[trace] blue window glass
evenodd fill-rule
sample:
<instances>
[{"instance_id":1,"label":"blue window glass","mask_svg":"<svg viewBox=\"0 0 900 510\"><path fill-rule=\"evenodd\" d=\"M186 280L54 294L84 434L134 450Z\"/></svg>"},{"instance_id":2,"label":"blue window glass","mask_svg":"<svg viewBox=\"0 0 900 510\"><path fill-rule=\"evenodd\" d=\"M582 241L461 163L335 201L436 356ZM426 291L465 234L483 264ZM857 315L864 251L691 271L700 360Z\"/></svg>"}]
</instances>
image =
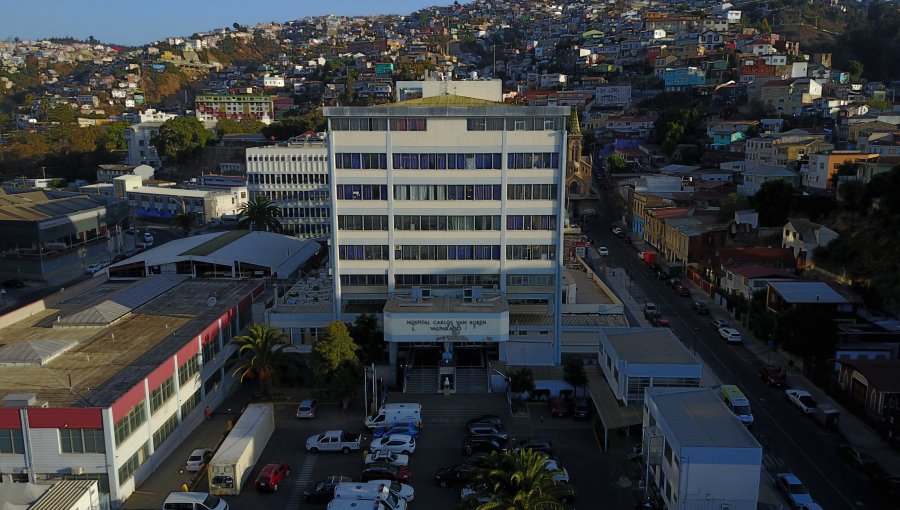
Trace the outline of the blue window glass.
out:
<instances>
[{"instance_id":1,"label":"blue window glass","mask_svg":"<svg viewBox=\"0 0 900 510\"><path fill-rule=\"evenodd\" d=\"M496 245L492 246L492 260L500 260L500 247L499 245Z\"/></svg>"},{"instance_id":2,"label":"blue window glass","mask_svg":"<svg viewBox=\"0 0 900 510\"><path fill-rule=\"evenodd\" d=\"M401 156L399 153L396 153L392 154L392 164L394 169L398 169L401 168Z\"/></svg>"},{"instance_id":3,"label":"blue window glass","mask_svg":"<svg viewBox=\"0 0 900 510\"><path fill-rule=\"evenodd\" d=\"M339 199L339 200L344 198L344 190L343 185L339 185L336 189L337 199Z\"/></svg>"},{"instance_id":4,"label":"blue window glass","mask_svg":"<svg viewBox=\"0 0 900 510\"><path fill-rule=\"evenodd\" d=\"M500 153L496 153L494 154L493 155L493 169L501 169L502 167L502 154Z\"/></svg>"},{"instance_id":5,"label":"blue window glass","mask_svg":"<svg viewBox=\"0 0 900 510\"><path fill-rule=\"evenodd\" d=\"M382 200L387 200L388 195L387 186L388 185L381 185L380 188L381 193L380 198Z\"/></svg>"},{"instance_id":6,"label":"blue window glass","mask_svg":"<svg viewBox=\"0 0 900 510\"><path fill-rule=\"evenodd\" d=\"M559 167L560 161L559 154L557 153L553 153L552 156L552 168L556 169Z\"/></svg>"},{"instance_id":7,"label":"blue window glass","mask_svg":"<svg viewBox=\"0 0 900 510\"><path fill-rule=\"evenodd\" d=\"M485 167L484 155L480 153L479 153L475 155L475 168L478 169L484 169Z\"/></svg>"},{"instance_id":8,"label":"blue window glass","mask_svg":"<svg viewBox=\"0 0 900 510\"><path fill-rule=\"evenodd\" d=\"M456 154L456 168L459 169L464 169L466 168L465 161L465 154Z\"/></svg>"},{"instance_id":9,"label":"blue window glass","mask_svg":"<svg viewBox=\"0 0 900 510\"><path fill-rule=\"evenodd\" d=\"M361 169L361 154L357 153L352 153L351 156L351 168L354 169Z\"/></svg>"},{"instance_id":10,"label":"blue window glass","mask_svg":"<svg viewBox=\"0 0 900 510\"><path fill-rule=\"evenodd\" d=\"M418 169L420 168L419 163L419 155L417 154L409 154L409 169Z\"/></svg>"},{"instance_id":11,"label":"blue window glass","mask_svg":"<svg viewBox=\"0 0 900 510\"><path fill-rule=\"evenodd\" d=\"M385 154L379 154L379 169L386 169L387 167L387 155Z\"/></svg>"}]
</instances>

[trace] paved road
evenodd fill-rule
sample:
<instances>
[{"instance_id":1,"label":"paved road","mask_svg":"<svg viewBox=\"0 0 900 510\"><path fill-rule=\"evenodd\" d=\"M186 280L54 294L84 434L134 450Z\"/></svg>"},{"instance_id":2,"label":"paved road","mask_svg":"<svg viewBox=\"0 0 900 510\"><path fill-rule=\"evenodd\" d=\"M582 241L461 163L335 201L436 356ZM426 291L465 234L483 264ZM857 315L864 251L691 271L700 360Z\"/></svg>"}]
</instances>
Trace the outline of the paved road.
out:
<instances>
[{"instance_id":1,"label":"paved road","mask_svg":"<svg viewBox=\"0 0 900 510\"><path fill-rule=\"evenodd\" d=\"M642 294L645 300L656 303L664 317L669 319L676 334L697 352L723 382L737 384L750 399L755 418L753 433L764 447L764 463L770 473L792 471L807 485L814 498L829 509L890 508L886 503L878 499L866 477L850 468L837 454L835 437L826 432L788 403L782 391L767 387L758 377L758 361L751 353L741 347L725 344L707 324L713 318L731 318L714 309L712 317L696 315L690 308L692 299L677 296L671 289L652 275L643 262L638 259L634 248L611 234L609 227L616 217L609 200L602 200L600 216L587 224L595 246L608 246L611 255L600 262L613 266L625 268L632 277L632 296Z\"/></svg>"}]
</instances>

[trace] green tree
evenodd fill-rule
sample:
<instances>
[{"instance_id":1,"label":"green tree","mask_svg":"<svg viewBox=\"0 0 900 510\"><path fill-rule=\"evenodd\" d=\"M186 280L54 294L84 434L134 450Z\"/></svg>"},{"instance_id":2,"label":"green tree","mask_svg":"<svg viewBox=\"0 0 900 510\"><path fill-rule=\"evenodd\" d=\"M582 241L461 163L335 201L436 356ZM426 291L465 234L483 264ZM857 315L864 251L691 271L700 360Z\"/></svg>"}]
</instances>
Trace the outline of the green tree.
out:
<instances>
[{"instance_id":1,"label":"green tree","mask_svg":"<svg viewBox=\"0 0 900 510\"><path fill-rule=\"evenodd\" d=\"M238 362L233 371L233 375L239 375L242 382L249 378L255 378L258 382L261 391L265 394L271 393L273 381L281 372L292 368L283 351L286 346L284 334L263 324L251 324L248 329L248 334L236 337L230 342L238 347Z\"/></svg>"},{"instance_id":2,"label":"green tree","mask_svg":"<svg viewBox=\"0 0 900 510\"><path fill-rule=\"evenodd\" d=\"M280 221L278 219L280 216L280 210L277 205L272 202L266 197L261 195L252 197L244 204L241 205L238 212L238 223L240 227L248 229L252 231L263 231L280 232L282 228Z\"/></svg>"},{"instance_id":3,"label":"green tree","mask_svg":"<svg viewBox=\"0 0 900 510\"><path fill-rule=\"evenodd\" d=\"M794 354L818 363L823 363L834 356L837 333L837 327L833 319L833 314L817 306L806 306L798 305L780 313L776 321L775 332L775 338L785 349Z\"/></svg>"},{"instance_id":4,"label":"green tree","mask_svg":"<svg viewBox=\"0 0 900 510\"><path fill-rule=\"evenodd\" d=\"M103 129L98 140L98 147L106 151L111 152L122 151L127 150L127 144L125 136L127 124L123 122L115 122L104 125Z\"/></svg>"},{"instance_id":5,"label":"green tree","mask_svg":"<svg viewBox=\"0 0 900 510\"><path fill-rule=\"evenodd\" d=\"M614 154L608 158L608 164L609 172L614 174L619 173L624 173L628 172L629 168L627 163L622 155Z\"/></svg>"},{"instance_id":6,"label":"green tree","mask_svg":"<svg viewBox=\"0 0 900 510\"><path fill-rule=\"evenodd\" d=\"M735 212L746 209L750 207L748 200L743 196L737 193L732 192L727 194L720 206L717 216L718 221L725 222L732 220L734 217Z\"/></svg>"},{"instance_id":7,"label":"green tree","mask_svg":"<svg viewBox=\"0 0 900 510\"><path fill-rule=\"evenodd\" d=\"M377 318L372 314L360 314L352 324L348 326L350 335L360 347L360 357L362 362L366 364L373 363L379 363L383 361L385 350L385 344L383 334L378 328Z\"/></svg>"},{"instance_id":8,"label":"green tree","mask_svg":"<svg viewBox=\"0 0 900 510\"><path fill-rule=\"evenodd\" d=\"M245 118L238 121L231 119L222 119L217 122L216 128L216 132L219 137L229 134L238 134L251 133L253 134L262 132L266 125L262 122L256 119Z\"/></svg>"},{"instance_id":9,"label":"green tree","mask_svg":"<svg viewBox=\"0 0 900 510\"><path fill-rule=\"evenodd\" d=\"M273 123L263 128L262 132L266 137L278 140L285 140L302 134L309 131L318 133L326 130L326 122L321 109L316 109L304 115L289 117Z\"/></svg>"},{"instance_id":10,"label":"green tree","mask_svg":"<svg viewBox=\"0 0 900 510\"><path fill-rule=\"evenodd\" d=\"M50 126L48 130L50 141L58 143L70 143L78 129L77 113L69 104L61 103L49 109L47 116Z\"/></svg>"},{"instance_id":11,"label":"green tree","mask_svg":"<svg viewBox=\"0 0 900 510\"><path fill-rule=\"evenodd\" d=\"M840 183L837 189L837 195L844 209L856 212L863 214L867 212L871 204L871 200L866 191L866 187L862 182L853 180Z\"/></svg>"},{"instance_id":12,"label":"green tree","mask_svg":"<svg viewBox=\"0 0 900 510\"><path fill-rule=\"evenodd\" d=\"M517 396L522 399L523 394L533 392L535 389L535 385L533 373L529 367L521 367L511 371L509 374L509 379L510 391Z\"/></svg>"},{"instance_id":13,"label":"green tree","mask_svg":"<svg viewBox=\"0 0 900 510\"><path fill-rule=\"evenodd\" d=\"M857 60L850 60L848 64L849 68L850 76L850 80L853 82L858 82L862 77L864 71L864 67L863 63Z\"/></svg>"},{"instance_id":14,"label":"green tree","mask_svg":"<svg viewBox=\"0 0 900 510\"><path fill-rule=\"evenodd\" d=\"M471 486L474 490L464 498L463 503L478 510L564 510L563 502L570 501L575 497L572 489L556 481L563 471L557 469L548 469L548 457L543 453L529 449L521 449L504 452L493 452L487 458L485 465L476 469Z\"/></svg>"},{"instance_id":15,"label":"green tree","mask_svg":"<svg viewBox=\"0 0 900 510\"><path fill-rule=\"evenodd\" d=\"M764 182L760 187L759 191L752 197L751 204L755 207L759 214L759 221L760 225L769 227L782 226L786 223L790 212L794 193L793 185L789 181L781 179Z\"/></svg>"},{"instance_id":16,"label":"green tree","mask_svg":"<svg viewBox=\"0 0 900 510\"><path fill-rule=\"evenodd\" d=\"M581 358L573 356L565 359L563 366L564 373L563 376L564 381L573 386L577 395L579 387L582 389L582 393L588 381L583 362Z\"/></svg>"},{"instance_id":17,"label":"green tree","mask_svg":"<svg viewBox=\"0 0 900 510\"><path fill-rule=\"evenodd\" d=\"M360 348L352 339L346 325L340 321L332 321L325 329L323 333L313 345L309 358L308 365L318 386L326 388L336 397L342 399L345 407L356 392L360 381L361 371L361 365L357 355Z\"/></svg>"},{"instance_id":18,"label":"green tree","mask_svg":"<svg viewBox=\"0 0 900 510\"><path fill-rule=\"evenodd\" d=\"M196 117L178 117L165 121L151 141L159 154L170 160L185 161L208 143L214 139L214 134L209 130Z\"/></svg>"},{"instance_id":19,"label":"green tree","mask_svg":"<svg viewBox=\"0 0 900 510\"><path fill-rule=\"evenodd\" d=\"M197 217L195 213L191 212L183 212L175 215L172 219L172 225L180 228L185 236L189 235L191 229L197 221Z\"/></svg>"}]
</instances>

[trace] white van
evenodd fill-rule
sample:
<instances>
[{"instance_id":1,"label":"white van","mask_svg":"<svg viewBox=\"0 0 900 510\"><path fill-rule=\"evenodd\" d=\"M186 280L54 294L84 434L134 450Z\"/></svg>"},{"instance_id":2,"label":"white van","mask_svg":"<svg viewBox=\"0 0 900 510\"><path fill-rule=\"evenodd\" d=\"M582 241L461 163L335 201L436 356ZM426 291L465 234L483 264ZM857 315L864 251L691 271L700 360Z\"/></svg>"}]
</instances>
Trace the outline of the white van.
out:
<instances>
[{"instance_id":1,"label":"white van","mask_svg":"<svg viewBox=\"0 0 900 510\"><path fill-rule=\"evenodd\" d=\"M385 506L391 510L405 510L407 506L407 501L391 491L388 485L380 483L352 482L342 482L335 487L334 494L334 499L367 500L381 501Z\"/></svg>"},{"instance_id":2,"label":"white van","mask_svg":"<svg viewBox=\"0 0 900 510\"><path fill-rule=\"evenodd\" d=\"M334 499L327 505L327 510L389 510L382 501L366 500Z\"/></svg>"},{"instance_id":3,"label":"white van","mask_svg":"<svg viewBox=\"0 0 900 510\"><path fill-rule=\"evenodd\" d=\"M422 408L421 404L415 403L394 403L383 405L375 415L366 417L364 421L365 426L370 429L387 426L399 423L414 423L421 428L421 412Z\"/></svg>"},{"instance_id":4,"label":"white van","mask_svg":"<svg viewBox=\"0 0 900 510\"><path fill-rule=\"evenodd\" d=\"M165 510L228 510L229 506L225 501L216 496L203 492L171 492L165 500L162 509Z\"/></svg>"}]
</instances>

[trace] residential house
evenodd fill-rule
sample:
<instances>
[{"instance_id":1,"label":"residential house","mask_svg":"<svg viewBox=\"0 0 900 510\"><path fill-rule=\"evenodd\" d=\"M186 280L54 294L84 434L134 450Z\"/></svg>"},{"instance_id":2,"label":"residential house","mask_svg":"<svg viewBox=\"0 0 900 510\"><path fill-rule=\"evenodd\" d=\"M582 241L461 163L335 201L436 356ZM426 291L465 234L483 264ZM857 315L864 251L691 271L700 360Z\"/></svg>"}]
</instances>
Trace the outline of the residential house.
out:
<instances>
[{"instance_id":1,"label":"residential house","mask_svg":"<svg viewBox=\"0 0 900 510\"><path fill-rule=\"evenodd\" d=\"M812 104L813 100L822 96L822 87L817 81L809 79L790 79L786 80L772 80L763 84L760 89L760 101L776 110L780 114L793 115L795 110L803 106Z\"/></svg>"},{"instance_id":2,"label":"residential house","mask_svg":"<svg viewBox=\"0 0 900 510\"><path fill-rule=\"evenodd\" d=\"M892 130L887 132L871 132L864 134L861 131L858 139L860 151L883 156L900 156L900 131Z\"/></svg>"},{"instance_id":3,"label":"residential house","mask_svg":"<svg viewBox=\"0 0 900 510\"><path fill-rule=\"evenodd\" d=\"M652 485L668 510L683 508L705 509L757 510L762 466L762 448L755 438L727 407L712 388L649 388L645 391L642 448L645 453L647 485Z\"/></svg>"},{"instance_id":4,"label":"residential house","mask_svg":"<svg viewBox=\"0 0 900 510\"><path fill-rule=\"evenodd\" d=\"M722 267L722 271L724 275L719 282L720 287L727 292L737 295L749 300L755 293L766 290L768 282L772 281L795 280L797 275L780 269L754 264L736 264Z\"/></svg>"},{"instance_id":5,"label":"residential house","mask_svg":"<svg viewBox=\"0 0 900 510\"><path fill-rule=\"evenodd\" d=\"M827 312L833 320L851 322L855 320L855 315L856 304L824 282L816 281L768 281L766 291L766 305L769 310L775 313L782 313L792 308L811 309L818 309Z\"/></svg>"},{"instance_id":6,"label":"residential house","mask_svg":"<svg viewBox=\"0 0 900 510\"><path fill-rule=\"evenodd\" d=\"M673 204L671 199L661 196L657 190L643 189L635 189L631 195L631 199L628 206L631 211L626 216L631 219L631 232L643 239L648 212L650 210ZM673 179L671 178L667 180L670 191L680 191L680 179ZM648 176L646 180L650 180L654 176Z\"/></svg>"},{"instance_id":7,"label":"residential house","mask_svg":"<svg viewBox=\"0 0 900 510\"><path fill-rule=\"evenodd\" d=\"M683 67L679 68L665 68L663 79L665 83L665 91L670 92L681 92L689 90L694 87L700 86L705 84L705 71L696 67Z\"/></svg>"},{"instance_id":8,"label":"residential house","mask_svg":"<svg viewBox=\"0 0 900 510\"><path fill-rule=\"evenodd\" d=\"M632 87L629 85L604 85L596 88L594 105L598 107L621 107L631 105Z\"/></svg>"},{"instance_id":9,"label":"residential house","mask_svg":"<svg viewBox=\"0 0 900 510\"><path fill-rule=\"evenodd\" d=\"M780 133L772 133L759 137L747 139L745 143L745 157L749 165L766 164L784 166L791 162L799 160L810 154L833 149L833 145L825 141L826 133L813 133L798 129Z\"/></svg>"},{"instance_id":10,"label":"residential house","mask_svg":"<svg viewBox=\"0 0 900 510\"><path fill-rule=\"evenodd\" d=\"M644 401L644 392L649 388L658 387L700 387L703 366L669 328L632 327L630 328L601 328L600 333L598 362L617 400L623 405Z\"/></svg>"},{"instance_id":11,"label":"residential house","mask_svg":"<svg viewBox=\"0 0 900 510\"><path fill-rule=\"evenodd\" d=\"M878 422L887 421L890 411L900 407L900 360L845 360L838 360L839 366L838 385L841 391L850 401L853 407L862 410L867 417Z\"/></svg>"},{"instance_id":12,"label":"residential house","mask_svg":"<svg viewBox=\"0 0 900 510\"><path fill-rule=\"evenodd\" d=\"M847 162L864 162L871 159L877 159L878 155L859 151L843 150L831 150L823 153L810 154L808 163L801 171L801 185L807 189L817 191L829 190L833 188L833 177L838 171L838 167Z\"/></svg>"},{"instance_id":13,"label":"residential house","mask_svg":"<svg viewBox=\"0 0 900 510\"><path fill-rule=\"evenodd\" d=\"M795 188L799 188L800 182L800 174L796 172L777 165L753 165L739 172L742 178L742 182L737 186L737 192L742 195L749 197L756 194L764 183L776 180L788 180Z\"/></svg>"},{"instance_id":14,"label":"residential house","mask_svg":"<svg viewBox=\"0 0 900 510\"><path fill-rule=\"evenodd\" d=\"M141 180L145 181L153 179L155 173L155 169L148 165L143 164L135 166L130 165L110 164L98 165L97 176L97 183L112 183L115 178L126 175L131 175L140 176Z\"/></svg>"},{"instance_id":15,"label":"residential house","mask_svg":"<svg viewBox=\"0 0 900 510\"><path fill-rule=\"evenodd\" d=\"M791 248L797 261L797 268L802 270L813 261L813 255L816 248L826 246L839 237L838 233L820 224L801 218L791 218L783 229L782 248Z\"/></svg>"},{"instance_id":16,"label":"residential house","mask_svg":"<svg viewBox=\"0 0 900 510\"><path fill-rule=\"evenodd\" d=\"M655 117L647 116L642 117L618 115L608 117L605 125L604 134L614 138L646 138L653 128L655 121Z\"/></svg>"},{"instance_id":17,"label":"residential house","mask_svg":"<svg viewBox=\"0 0 900 510\"><path fill-rule=\"evenodd\" d=\"M725 34L721 31L710 28L699 33L699 41L700 43L706 51L714 51L725 44Z\"/></svg>"},{"instance_id":18,"label":"residential house","mask_svg":"<svg viewBox=\"0 0 900 510\"><path fill-rule=\"evenodd\" d=\"M758 121L733 121L727 121L709 122L707 130L707 136L711 139L710 144L710 148L714 150L725 150L733 143L747 138L747 133L755 131L758 125Z\"/></svg>"}]
</instances>

